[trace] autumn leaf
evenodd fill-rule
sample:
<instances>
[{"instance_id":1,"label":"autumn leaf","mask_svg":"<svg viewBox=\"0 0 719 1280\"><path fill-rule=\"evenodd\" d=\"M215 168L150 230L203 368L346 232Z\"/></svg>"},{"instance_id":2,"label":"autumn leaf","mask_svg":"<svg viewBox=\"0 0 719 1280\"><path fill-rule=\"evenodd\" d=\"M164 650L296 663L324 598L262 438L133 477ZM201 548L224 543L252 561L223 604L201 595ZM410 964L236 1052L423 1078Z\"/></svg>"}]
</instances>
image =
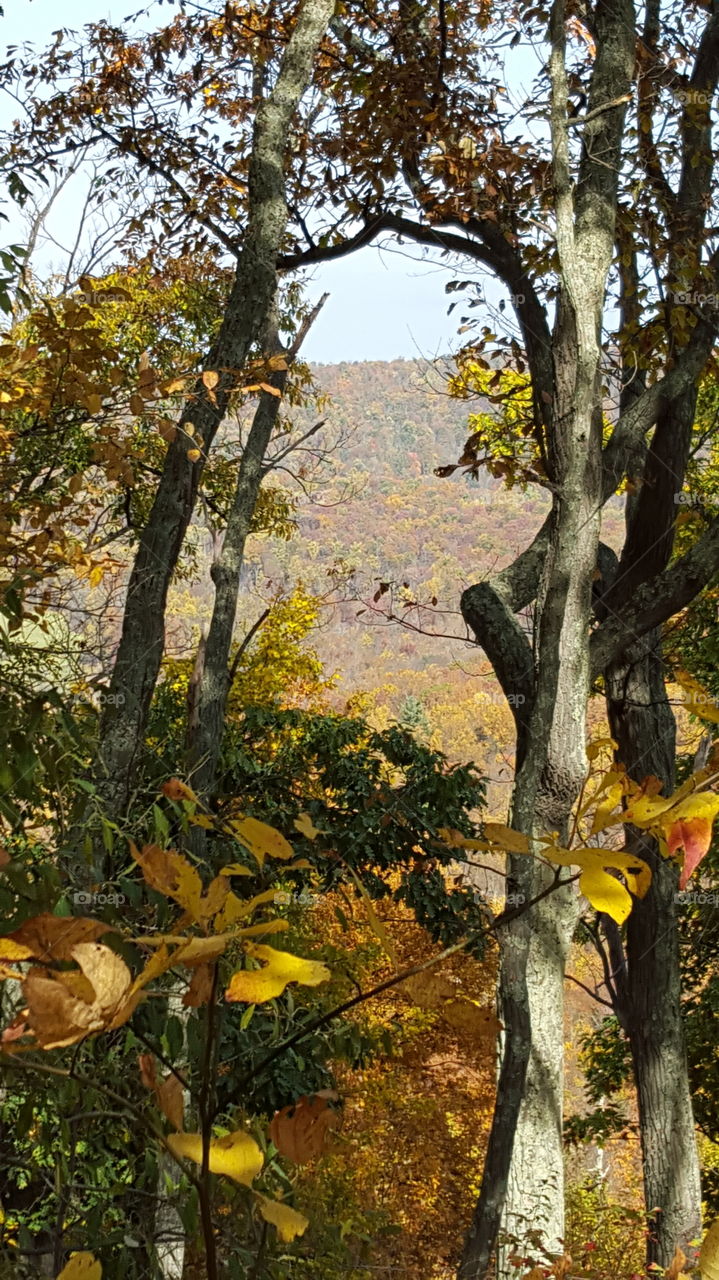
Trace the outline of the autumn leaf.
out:
<instances>
[{"instance_id":1,"label":"autumn leaf","mask_svg":"<svg viewBox=\"0 0 719 1280\"><path fill-rule=\"evenodd\" d=\"M154 1091L158 1085L156 1069L156 1061L153 1054L149 1053L138 1054L138 1062L141 1080L144 1086L149 1089Z\"/></svg>"},{"instance_id":2,"label":"autumn leaf","mask_svg":"<svg viewBox=\"0 0 719 1280\"><path fill-rule=\"evenodd\" d=\"M630 805L626 813L626 820L637 826L651 830L666 841L668 853L673 856L679 848L683 848L685 855L680 880L680 889L684 888L710 847L713 822L719 810L719 794L707 791L690 790L694 779L690 780L671 797L643 797Z\"/></svg>"},{"instance_id":3,"label":"autumn leaf","mask_svg":"<svg viewBox=\"0 0 719 1280\"><path fill-rule=\"evenodd\" d=\"M221 1138L211 1139L209 1146L209 1168L211 1172L226 1176L248 1187L260 1172L263 1165L263 1155L257 1143L245 1132L240 1130ZM171 1134L167 1140L168 1146L176 1156L188 1159L199 1165L203 1163L203 1143L201 1134Z\"/></svg>"},{"instance_id":4,"label":"autumn leaf","mask_svg":"<svg viewBox=\"0 0 719 1280\"><path fill-rule=\"evenodd\" d=\"M78 962L81 973L58 973L46 977L33 970L23 983L23 992L28 1008L27 1020L40 1046L47 1049L74 1044L93 1032L121 1025L133 1011L134 1005L128 998L132 984L131 974L123 960L108 948L98 943L82 943L72 949L72 958Z\"/></svg>"},{"instance_id":5,"label":"autumn leaf","mask_svg":"<svg viewBox=\"0 0 719 1280\"><path fill-rule=\"evenodd\" d=\"M197 937L189 939L172 954L173 965L178 963L189 968L212 963L223 953L229 939L221 934L210 937Z\"/></svg>"},{"instance_id":6,"label":"autumn leaf","mask_svg":"<svg viewBox=\"0 0 719 1280\"><path fill-rule=\"evenodd\" d=\"M677 668L674 672L674 678L685 694L684 705L687 711L705 722L719 724L719 706L716 699L709 694L698 681L682 668Z\"/></svg>"},{"instance_id":7,"label":"autumn leaf","mask_svg":"<svg viewBox=\"0 0 719 1280\"><path fill-rule=\"evenodd\" d=\"M292 847L282 834L270 825L251 817L231 821L229 825L233 833L255 858L260 866L264 866L264 861L267 856L285 860L295 856Z\"/></svg>"},{"instance_id":8,"label":"autumn leaf","mask_svg":"<svg viewBox=\"0 0 719 1280\"><path fill-rule=\"evenodd\" d=\"M529 842L526 836L502 824L488 822L483 824L483 830L487 839L493 844L508 852L523 854L529 852Z\"/></svg>"},{"instance_id":9,"label":"autumn leaf","mask_svg":"<svg viewBox=\"0 0 719 1280\"><path fill-rule=\"evenodd\" d=\"M219 383L219 375L216 371L205 370L202 375L202 381L205 387L209 390L213 390Z\"/></svg>"},{"instance_id":10,"label":"autumn leaf","mask_svg":"<svg viewBox=\"0 0 719 1280\"><path fill-rule=\"evenodd\" d=\"M182 1083L175 1074L170 1073L155 1089L157 1104L159 1109L175 1130L181 1131L184 1124L184 1095Z\"/></svg>"},{"instance_id":11,"label":"autumn leaf","mask_svg":"<svg viewBox=\"0 0 719 1280\"><path fill-rule=\"evenodd\" d=\"M56 1280L101 1280L102 1270L100 1262L96 1260L90 1252L80 1252L72 1255L70 1259L56 1278Z\"/></svg>"},{"instance_id":12,"label":"autumn leaf","mask_svg":"<svg viewBox=\"0 0 719 1280\"><path fill-rule=\"evenodd\" d=\"M46 964L72 959L74 947L81 943L95 941L104 934L113 930L113 926L86 917L62 917L47 913L43 913L27 921L11 934L0 939L0 960L17 961L32 957Z\"/></svg>"},{"instance_id":13,"label":"autumn leaf","mask_svg":"<svg viewBox=\"0 0 719 1280\"><path fill-rule=\"evenodd\" d=\"M196 793L186 784L182 782L179 778L173 777L164 783L161 788L162 793L168 798L175 801L187 800L199 804L200 802Z\"/></svg>"},{"instance_id":14,"label":"autumn leaf","mask_svg":"<svg viewBox=\"0 0 719 1280\"><path fill-rule=\"evenodd\" d=\"M710 1227L702 1243L698 1263L702 1280L719 1280L719 1218Z\"/></svg>"},{"instance_id":15,"label":"autumn leaf","mask_svg":"<svg viewBox=\"0 0 719 1280\"><path fill-rule=\"evenodd\" d=\"M233 974L225 994L227 1000L231 1002L260 1003L274 999L282 993L290 982L297 982L303 985L315 986L330 978L330 972L324 964L279 951L265 945L248 943L245 951L251 958L266 962L260 970L241 970Z\"/></svg>"},{"instance_id":16,"label":"autumn leaf","mask_svg":"<svg viewBox=\"0 0 719 1280\"><path fill-rule=\"evenodd\" d=\"M183 997L182 1004L188 1008L197 1008L207 1003L211 998L213 987L214 970L210 964L201 964L195 969L189 986Z\"/></svg>"},{"instance_id":17,"label":"autumn leaf","mask_svg":"<svg viewBox=\"0 0 719 1280\"><path fill-rule=\"evenodd\" d=\"M307 838L313 840L321 833L314 825L310 816L308 813L303 812L298 815L293 824L296 830Z\"/></svg>"},{"instance_id":18,"label":"autumn leaf","mask_svg":"<svg viewBox=\"0 0 719 1280\"><path fill-rule=\"evenodd\" d=\"M279 1202L255 1193L262 1217L277 1228L279 1239L284 1243L288 1243L304 1233L309 1223L308 1219L295 1210Z\"/></svg>"},{"instance_id":19,"label":"autumn leaf","mask_svg":"<svg viewBox=\"0 0 719 1280\"><path fill-rule=\"evenodd\" d=\"M337 1111L330 1106L330 1097L336 1101L337 1095L330 1090L311 1098L304 1096L275 1113L269 1128L269 1136L280 1154L299 1166L306 1163L323 1152L329 1131L338 1125L339 1117Z\"/></svg>"},{"instance_id":20,"label":"autumn leaf","mask_svg":"<svg viewBox=\"0 0 719 1280\"><path fill-rule=\"evenodd\" d=\"M131 845L132 856L141 868L145 881L155 890L175 901L197 921L201 916L202 882L198 872L187 860L173 850L164 850L155 845L144 846L140 852L135 846Z\"/></svg>"}]
</instances>

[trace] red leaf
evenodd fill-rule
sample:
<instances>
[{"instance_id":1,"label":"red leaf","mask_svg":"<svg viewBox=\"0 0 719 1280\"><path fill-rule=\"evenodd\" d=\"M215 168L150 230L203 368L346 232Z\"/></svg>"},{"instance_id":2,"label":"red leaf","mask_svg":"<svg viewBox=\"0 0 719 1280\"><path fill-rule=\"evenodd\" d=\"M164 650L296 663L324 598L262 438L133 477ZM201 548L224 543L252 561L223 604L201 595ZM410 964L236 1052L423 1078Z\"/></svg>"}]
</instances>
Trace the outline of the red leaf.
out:
<instances>
[{"instance_id":1,"label":"red leaf","mask_svg":"<svg viewBox=\"0 0 719 1280\"><path fill-rule=\"evenodd\" d=\"M683 866L678 886L682 891L708 850L711 841L712 823L709 818L697 817L676 821L669 832L667 842L669 853L673 855L679 848L683 848L685 853Z\"/></svg>"}]
</instances>

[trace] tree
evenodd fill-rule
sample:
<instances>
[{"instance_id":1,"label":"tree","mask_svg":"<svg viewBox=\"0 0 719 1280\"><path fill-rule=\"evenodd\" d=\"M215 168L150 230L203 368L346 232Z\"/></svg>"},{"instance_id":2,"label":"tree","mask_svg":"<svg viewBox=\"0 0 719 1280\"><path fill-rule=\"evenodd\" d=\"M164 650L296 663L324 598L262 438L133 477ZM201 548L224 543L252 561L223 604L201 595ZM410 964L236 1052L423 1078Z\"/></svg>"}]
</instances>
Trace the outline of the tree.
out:
<instances>
[{"instance_id":1,"label":"tree","mask_svg":"<svg viewBox=\"0 0 719 1280\"><path fill-rule=\"evenodd\" d=\"M551 513L533 545L501 575L466 591L462 610L513 705L517 730L517 775L512 822L527 833L563 827L586 770L584 717L594 679L609 673L620 755L636 773L642 766L630 743L641 731L625 698L620 716L617 695L622 665L657 667L651 632L685 605L718 568L719 529L714 522L693 549L667 568L699 375L708 362L716 335L716 250L707 216L714 190L710 108L717 77L718 14L646 5L641 28L632 3L600 3L575 14L558 1L550 8L519 9L505 24L485 10L487 79L466 67L471 18L464 10L434 23L407 5L397 26L381 11L367 39L346 27L347 73L336 93L339 101L351 97L361 67L363 104L342 136L346 166L359 135L378 147L392 130L381 100L390 77L400 75L420 119L396 124L397 165L385 157L381 185L354 166L353 213L364 225L349 236L339 222L307 248L302 261L321 261L387 233L465 257L489 270L508 292L517 327L500 341L487 326L472 351L476 361L511 362L530 373L538 474L551 495ZM561 1018L564 959L576 919L576 903L569 892L518 921L507 944L501 982L506 1037L497 1111L475 1225L468 1244L463 1276L485 1275L504 1204L504 1225L514 1228L529 1216L556 1245L562 1235ZM698 1229L698 1184L679 1016L671 867L656 863L656 885L631 928L636 957L660 921L670 941L658 960L665 998L662 1030L651 1030L647 962L635 969L636 1067L640 1082L648 1208L662 1202L663 1214L649 1254L668 1264L676 1243L692 1240ZM540 90L519 109L543 119L547 145L512 136L515 118L502 108L504 87L489 61L499 49L539 34L547 20L549 56ZM619 576L603 578L609 558L600 551L600 510L627 476L637 489ZM605 397L618 382L622 390L608 438L603 440ZM658 1143L651 1130L667 1132L663 1106L672 1098L674 1146ZM532 646L515 616L534 604ZM526 868L515 860L512 870L517 888L531 892ZM672 1093L657 1091L657 1074L674 1082ZM616 297L622 311L616 325L609 308ZM663 744L661 772L672 787ZM653 734L656 724L644 719L641 735ZM463 463L473 464L471 439Z\"/></svg>"},{"instance_id":2,"label":"tree","mask_svg":"<svg viewBox=\"0 0 719 1280\"><path fill-rule=\"evenodd\" d=\"M237 123L253 122L244 137L245 183L239 188L247 191L242 231L218 237L237 261L218 332L201 365L169 443L152 507L141 533L128 588L123 625L102 726L95 769L102 802L111 814L121 815L128 803L133 766L142 736L163 653L164 615L168 588L193 513L206 459L235 392L249 383L247 366L251 353L259 354L259 382L271 371L279 304L277 258L285 238L288 216L284 173L293 118L313 78L316 54L335 6L330 0L306 0L274 67L269 66L259 32L254 61L239 60L247 93ZM174 79L178 69L173 60L188 50L187 36L199 34L191 21L186 32L175 24L149 41L138 67L137 50L117 32L96 28L96 42L102 47L103 74L69 94L59 93L36 113L35 127L46 128L57 148L71 130L70 148L76 147L87 111L86 94L91 91L96 107L90 132L93 140L102 139L164 179L172 192L177 192L182 163L176 156L168 174L149 144L147 128L128 134L116 115L133 117L132 72L139 82L154 69ZM242 469L243 513L249 523L260 486L267 433L262 412L248 440ZM234 29L234 13L226 13L223 31L240 46L245 33ZM196 226L216 226L206 203L197 212ZM188 197L183 207L184 219L193 206ZM206 99L214 90L203 85ZM266 89L273 71L275 81Z\"/></svg>"}]
</instances>

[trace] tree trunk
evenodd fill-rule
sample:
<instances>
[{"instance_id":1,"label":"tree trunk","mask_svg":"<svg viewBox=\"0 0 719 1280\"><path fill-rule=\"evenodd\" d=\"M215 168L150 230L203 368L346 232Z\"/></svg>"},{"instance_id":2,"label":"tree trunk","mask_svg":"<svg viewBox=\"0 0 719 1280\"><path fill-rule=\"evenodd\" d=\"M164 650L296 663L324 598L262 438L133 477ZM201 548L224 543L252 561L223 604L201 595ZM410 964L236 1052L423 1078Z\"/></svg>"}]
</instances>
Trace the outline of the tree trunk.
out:
<instances>
[{"instance_id":1,"label":"tree trunk","mask_svg":"<svg viewBox=\"0 0 719 1280\"><path fill-rule=\"evenodd\" d=\"M646 1208L651 1217L652 1230L648 1242L648 1260L667 1268L678 1244L690 1256L689 1241L701 1235L701 1185L680 1002L681 992L676 906L678 875L677 865L662 856L655 841L631 826L626 831L627 847L648 862L652 870L652 884L645 898L635 902L626 927L626 981L620 985L621 1017L630 1041L638 1099ZM636 782L651 774L662 779L665 795L675 788L675 721L666 695L659 636L655 633L636 644L606 672L606 690L611 731L618 745L617 756Z\"/></svg>"},{"instance_id":2,"label":"tree trunk","mask_svg":"<svg viewBox=\"0 0 719 1280\"><path fill-rule=\"evenodd\" d=\"M304 0L272 90L257 111L248 179L248 222L235 277L219 336L204 365L220 375L213 399L200 381L195 389L195 396L183 409L175 440L170 444L152 510L143 531L129 583L121 637L103 717L94 772L100 802L114 819L122 817L128 802L135 759L143 739L148 711L163 656L165 610L168 590L196 500L203 464L226 411L231 393L253 347L264 337L275 301L278 281L277 262L287 224L284 168L290 122L310 82L316 53L333 13L336 0ZM196 462L187 457L201 435L203 456ZM183 430L190 421L195 425L194 437Z\"/></svg>"}]
</instances>

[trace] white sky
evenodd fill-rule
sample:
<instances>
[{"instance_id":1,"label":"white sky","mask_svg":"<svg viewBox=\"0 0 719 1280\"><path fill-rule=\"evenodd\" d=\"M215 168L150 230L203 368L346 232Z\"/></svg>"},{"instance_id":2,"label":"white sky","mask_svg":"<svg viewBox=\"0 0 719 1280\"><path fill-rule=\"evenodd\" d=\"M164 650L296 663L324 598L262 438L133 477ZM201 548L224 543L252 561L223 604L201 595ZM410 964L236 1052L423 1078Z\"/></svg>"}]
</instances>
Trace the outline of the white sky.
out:
<instances>
[{"instance_id":1,"label":"white sky","mask_svg":"<svg viewBox=\"0 0 719 1280\"><path fill-rule=\"evenodd\" d=\"M328 362L422 357L431 359L461 345L457 335L461 305L448 318L447 309L452 297L445 294L444 284L458 275L439 262L409 261L410 248L381 250L371 247L343 260L314 269L309 292L313 298L326 291L331 295L302 348L309 360ZM81 29L84 23L107 18L119 25L141 8L130 0L26 0L0 0L6 15L0 19L0 55L7 45L28 42L41 49L58 27ZM59 240L72 240L74 199L68 195L54 229ZM149 29L172 16L173 6L159 3L141 24ZM0 103L0 117L12 119L17 109L13 102ZM15 225L8 233L0 225L0 244L18 235ZM490 287L490 296L497 297L496 289Z\"/></svg>"}]
</instances>

